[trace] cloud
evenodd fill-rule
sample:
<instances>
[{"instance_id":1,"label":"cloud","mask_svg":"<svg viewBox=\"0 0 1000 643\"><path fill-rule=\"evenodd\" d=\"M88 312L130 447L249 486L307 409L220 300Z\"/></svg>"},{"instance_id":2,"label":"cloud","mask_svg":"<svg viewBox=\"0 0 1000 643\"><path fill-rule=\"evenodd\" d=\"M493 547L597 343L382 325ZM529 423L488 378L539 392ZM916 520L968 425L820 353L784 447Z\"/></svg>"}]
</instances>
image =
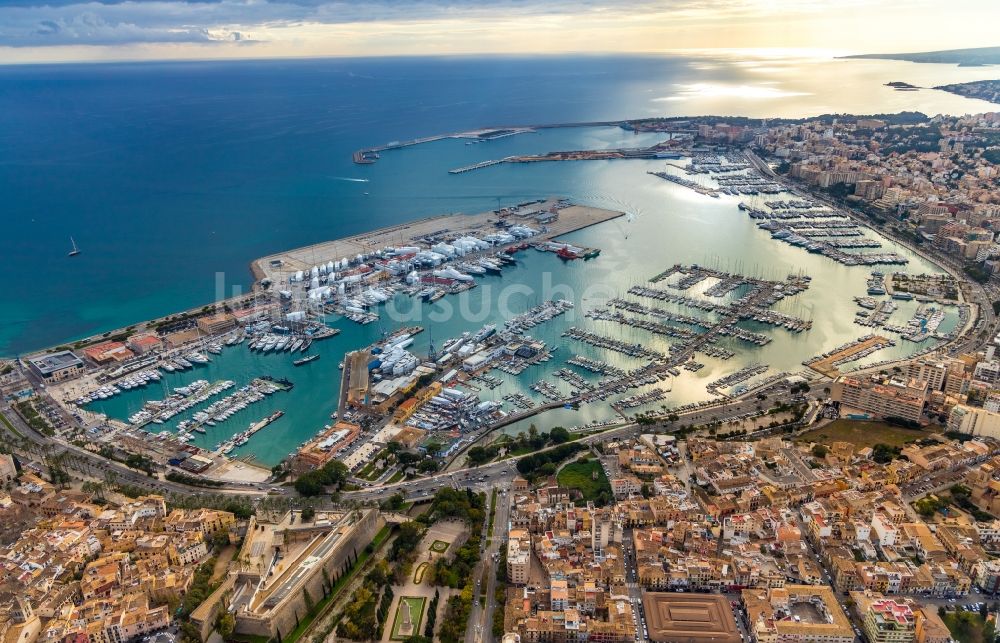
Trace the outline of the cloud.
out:
<instances>
[{"instance_id":1,"label":"cloud","mask_svg":"<svg viewBox=\"0 0 1000 643\"><path fill-rule=\"evenodd\" d=\"M240 56L252 42L254 55L364 55L495 52L517 53L591 51L659 52L674 49L733 47L869 47L874 34L882 38L886 18L901 22L894 31L920 42L939 31L940 5L930 0L743 0L0 0L0 62L61 59L152 57ZM955 0L955 19L987 14L996 0ZM987 21L964 21L979 28L975 38L995 38ZM886 42L887 47L897 50L904 45Z\"/></svg>"},{"instance_id":2,"label":"cloud","mask_svg":"<svg viewBox=\"0 0 1000 643\"><path fill-rule=\"evenodd\" d=\"M38 47L76 45L121 45L139 43L182 43L245 42L252 39L245 28L233 26L241 24L239 7L245 3L227 2L174 2L164 1L142 2L81 2L77 0L49 0L43 5L23 0L15 0L15 4L5 3L0 9L0 46L17 47Z\"/></svg>"},{"instance_id":3,"label":"cloud","mask_svg":"<svg viewBox=\"0 0 1000 643\"><path fill-rule=\"evenodd\" d=\"M304 25L334 26L367 23L396 23L468 20L505 21L564 16L602 17L610 21L635 19L644 15L669 12L672 18L739 12L743 6L762 0L743 0L735 3L725 0L496 0L486 2L479 0L151 0L5 0L0 7L0 46L27 47L66 45L108 45L132 43L197 43L252 39L247 32L272 32Z\"/></svg>"},{"instance_id":4,"label":"cloud","mask_svg":"<svg viewBox=\"0 0 1000 643\"><path fill-rule=\"evenodd\" d=\"M75 15L39 21L35 31L18 33L15 44L24 45L69 44L110 45L134 42L207 42L213 40L208 31L202 28L184 27L165 28L144 26L132 22L122 21L110 21L97 13L83 12Z\"/></svg>"}]
</instances>

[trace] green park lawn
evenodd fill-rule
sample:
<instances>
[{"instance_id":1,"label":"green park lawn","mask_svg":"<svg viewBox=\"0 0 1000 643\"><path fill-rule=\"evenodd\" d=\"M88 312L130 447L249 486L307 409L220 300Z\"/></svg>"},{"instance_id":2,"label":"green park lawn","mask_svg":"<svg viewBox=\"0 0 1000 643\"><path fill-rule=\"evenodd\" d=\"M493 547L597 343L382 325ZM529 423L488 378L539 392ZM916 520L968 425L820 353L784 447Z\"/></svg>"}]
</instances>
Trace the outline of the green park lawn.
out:
<instances>
[{"instance_id":1,"label":"green park lawn","mask_svg":"<svg viewBox=\"0 0 1000 643\"><path fill-rule=\"evenodd\" d=\"M421 628L425 598L421 597L407 597L405 596L400 598L394 617L390 640L404 640L410 636L423 633ZM401 605L405 602L410 606L411 621L413 625L413 629L411 634L406 636L399 634L399 629L403 622Z\"/></svg>"},{"instance_id":2,"label":"green park lawn","mask_svg":"<svg viewBox=\"0 0 1000 643\"><path fill-rule=\"evenodd\" d=\"M556 477L561 487L578 490L583 494L583 500L595 500L605 491L609 500L611 496L611 489L610 484L598 460L594 459L586 462L572 462L561 469Z\"/></svg>"}]
</instances>

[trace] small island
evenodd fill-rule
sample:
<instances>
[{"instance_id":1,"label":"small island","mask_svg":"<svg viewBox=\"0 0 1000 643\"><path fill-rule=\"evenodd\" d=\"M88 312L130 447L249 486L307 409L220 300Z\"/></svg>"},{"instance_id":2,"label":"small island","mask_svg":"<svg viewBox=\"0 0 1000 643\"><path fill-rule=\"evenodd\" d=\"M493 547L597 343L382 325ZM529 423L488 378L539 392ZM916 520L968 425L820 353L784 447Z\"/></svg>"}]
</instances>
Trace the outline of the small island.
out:
<instances>
[{"instance_id":1,"label":"small island","mask_svg":"<svg viewBox=\"0 0 1000 643\"><path fill-rule=\"evenodd\" d=\"M892 81L884 84L885 86L890 87L897 91L917 91L921 88L919 87L903 81Z\"/></svg>"}]
</instances>

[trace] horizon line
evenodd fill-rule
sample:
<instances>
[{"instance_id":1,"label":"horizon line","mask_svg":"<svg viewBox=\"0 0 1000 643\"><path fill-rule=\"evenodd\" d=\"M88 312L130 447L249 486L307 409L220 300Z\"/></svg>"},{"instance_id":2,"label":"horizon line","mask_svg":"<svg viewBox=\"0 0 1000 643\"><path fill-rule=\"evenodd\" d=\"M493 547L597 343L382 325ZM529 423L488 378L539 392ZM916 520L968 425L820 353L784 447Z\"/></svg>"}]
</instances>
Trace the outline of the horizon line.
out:
<instances>
[{"instance_id":1,"label":"horizon line","mask_svg":"<svg viewBox=\"0 0 1000 643\"><path fill-rule=\"evenodd\" d=\"M83 58L56 60L28 60L9 62L0 61L0 67L76 65L170 63L265 62L269 61L350 60L435 59L482 58L549 58L572 57L636 58L681 57L685 55L708 56L715 54L743 54L765 58L816 57L830 59L840 59L863 54L851 50L822 47L809 48L797 47L692 47L661 50L639 51L608 51L518 52L491 51L459 53L383 54L356 55L345 54L245 56L118 58ZM18 48L2 47L0 51Z\"/></svg>"}]
</instances>

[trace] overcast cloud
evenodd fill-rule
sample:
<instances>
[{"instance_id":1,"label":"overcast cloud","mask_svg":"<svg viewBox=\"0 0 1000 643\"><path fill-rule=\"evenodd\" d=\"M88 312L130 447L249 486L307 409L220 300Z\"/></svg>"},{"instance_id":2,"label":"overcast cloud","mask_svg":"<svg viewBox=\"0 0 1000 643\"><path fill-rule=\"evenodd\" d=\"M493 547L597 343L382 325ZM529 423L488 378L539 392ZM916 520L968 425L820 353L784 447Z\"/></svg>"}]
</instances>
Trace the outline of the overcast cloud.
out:
<instances>
[{"instance_id":1,"label":"overcast cloud","mask_svg":"<svg viewBox=\"0 0 1000 643\"><path fill-rule=\"evenodd\" d=\"M205 57L436 54L473 53L656 52L696 48L819 48L842 51L912 51L953 47L996 45L997 0L951 0L947 6L948 24L962 24L962 30L941 29L942 6L935 0L269 0L0 0L0 63L53 60L189 58Z\"/></svg>"},{"instance_id":2,"label":"overcast cloud","mask_svg":"<svg viewBox=\"0 0 1000 643\"><path fill-rule=\"evenodd\" d=\"M678 9L702 9L711 6L711 0L675 0L671 2L627 2L623 0L581 0L576 2L511 0L484 3L473 0L391 0L358 1L332 0L252 0L126 1L82 2L71 0L53 0L43 3L26 0L15 0L0 7L0 46L26 47L66 45L107 45L131 43L157 43L232 41L238 33L246 41L264 38L249 32L294 27L299 24L336 25L377 22L427 21L496 16L505 18L623 11L638 12L657 11L673 4Z\"/></svg>"}]
</instances>

